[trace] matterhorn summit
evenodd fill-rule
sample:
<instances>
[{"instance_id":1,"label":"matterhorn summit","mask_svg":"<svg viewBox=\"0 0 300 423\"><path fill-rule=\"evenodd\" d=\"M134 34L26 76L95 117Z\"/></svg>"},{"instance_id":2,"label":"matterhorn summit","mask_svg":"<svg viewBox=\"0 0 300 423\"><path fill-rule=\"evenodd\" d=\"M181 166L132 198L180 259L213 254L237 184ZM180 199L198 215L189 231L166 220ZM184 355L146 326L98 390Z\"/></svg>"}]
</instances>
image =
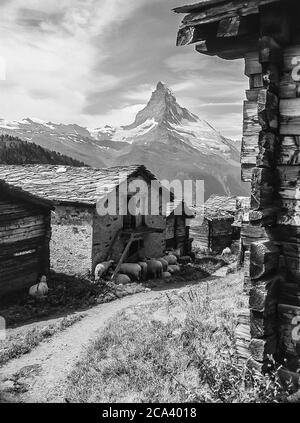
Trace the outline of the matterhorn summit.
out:
<instances>
[{"instance_id":1,"label":"matterhorn summit","mask_svg":"<svg viewBox=\"0 0 300 423\"><path fill-rule=\"evenodd\" d=\"M176 145L177 148L187 149L188 148L200 151L204 154L211 155L220 155L227 157L228 159L237 158L237 151L233 144L225 138L210 125L206 122L179 104L174 94L166 84L160 81L157 86L145 108L137 114L134 122L130 125L108 130L102 129L93 132L93 136L97 139L102 139L106 135L113 141L124 141L128 143L146 144L159 143L168 144L169 146Z\"/></svg>"}]
</instances>

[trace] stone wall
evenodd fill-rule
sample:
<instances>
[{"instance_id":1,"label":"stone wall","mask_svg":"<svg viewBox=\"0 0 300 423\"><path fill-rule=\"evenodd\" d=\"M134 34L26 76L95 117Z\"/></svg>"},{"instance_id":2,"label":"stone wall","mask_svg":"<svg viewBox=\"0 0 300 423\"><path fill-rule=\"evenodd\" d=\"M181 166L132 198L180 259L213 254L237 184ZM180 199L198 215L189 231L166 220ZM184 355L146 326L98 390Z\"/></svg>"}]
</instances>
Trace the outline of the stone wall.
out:
<instances>
[{"instance_id":1,"label":"stone wall","mask_svg":"<svg viewBox=\"0 0 300 423\"><path fill-rule=\"evenodd\" d=\"M52 225L52 235L50 245L50 256L51 268L55 271L61 273L68 274L87 275L92 269L92 238L93 212L91 209L77 206L57 206L51 217Z\"/></svg>"},{"instance_id":2,"label":"stone wall","mask_svg":"<svg viewBox=\"0 0 300 423\"><path fill-rule=\"evenodd\" d=\"M116 216L100 216L95 209L93 217L93 227L92 270L101 261L107 260L109 254L110 258L116 261L120 259L126 245L126 238L121 236L121 231L123 228L123 216L114 215ZM150 257L157 257L162 256L166 247L166 217L161 215L156 216L146 215L144 220L146 225L151 228L158 228L164 231L161 233L156 233L145 235L144 242L145 249L142 253ZM151 202L150 184L148 183L148 201L149 209L146 211L149 213ZM141 176L134 180L144 180ZM160 195L157 191L155 200L157 201L157 197ZM143 219L137 219L141 224ZM128 182L129 185L132 180L132 177Z\"/></svg>"},{"instance_id":3,"label":"stone wall","mask_svg":"<svg viewBox=\"0 0 300 423\"><path fill-rule=\"evenodd\" d=\"M146 224L148 227L155 228L163 229L163 233L155 233L147 235L145 239L145 255L152 258L156 258L161 257L166 249L166 216L146 216Z\"/></svg>"},{"instance_id":4,"label":"stone wall","mask_svg":"<svg viewBox=\"0 0 300 423\"><path fill-rule=\"evenodd\" d=\"M106 260L111 246L114 241L114 246L111 253L111 258L116 261L119 259L125 247L124 239L119 236L115 238L123 227L123 216L99 216L95 210L93 218L94 223L93 226L92 257L92 268L94 269L98 263Z\"/></svg>"}]
</instances>

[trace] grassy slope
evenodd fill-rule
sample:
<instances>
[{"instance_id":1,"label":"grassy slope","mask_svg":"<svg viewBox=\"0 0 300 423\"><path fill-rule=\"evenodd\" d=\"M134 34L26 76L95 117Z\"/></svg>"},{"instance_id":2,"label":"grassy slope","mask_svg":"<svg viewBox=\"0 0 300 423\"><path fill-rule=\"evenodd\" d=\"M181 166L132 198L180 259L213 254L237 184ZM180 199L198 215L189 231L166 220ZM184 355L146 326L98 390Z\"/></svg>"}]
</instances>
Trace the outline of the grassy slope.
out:
<instances>
[{"instance_id":1,"label":"grassy slope","mask_svg":"<svg viewBox=\"0 0 300 423\"><path fill-rule=\"evenodd\" d=\"M32 329L28 331L24 330L14 335L9 336L6 340L0 342L0 367L7 363L10 360L19 357L24 354L28 353L38 346L40 343L49 338L60 332L65 330L80 320L85 316L82 315L70 315L72 316L65 317L56 323L49 325L45 325L42 327L37 327Z\"/></svg>"},{"instance_id":2,"label":"grassy slope","mask_svg":"<svg viewBox=\"0 0 300 423\"><path fill-rule=\"evenodd\" d=\"M277 379L271 382L268 378L254 377L238 369L235 361L234 334L237 312L247 305L247 299L242 291L241 274L236 274L223 279L214 280L183 291L179 296L174 293L167 295L164 303L159 302L129 310L118 316L90 346L87 352L71 375L67 397L72 402L267 402L280 401L284 399L284 394L280 391Z\"/></svg>"}]
</instances>

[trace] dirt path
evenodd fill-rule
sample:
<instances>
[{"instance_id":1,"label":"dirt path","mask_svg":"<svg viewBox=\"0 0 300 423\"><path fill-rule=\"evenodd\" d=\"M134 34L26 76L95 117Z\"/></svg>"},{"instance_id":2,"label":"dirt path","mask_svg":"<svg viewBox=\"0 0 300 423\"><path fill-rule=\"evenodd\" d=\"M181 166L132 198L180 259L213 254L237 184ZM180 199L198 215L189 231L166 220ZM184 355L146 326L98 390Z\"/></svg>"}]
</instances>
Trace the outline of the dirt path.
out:
<instances>
[{"instance_id":1,"label":"dirt path","mask_svg":"<svg viewBox=\"0 0 300 423\"><path fill-rule=\"evenodd\" d=\"M87 311L83 319L63 332L58 333L46 342L42 343L31 352L16 359L9 361L4 367L0 368L0 386L5 387L5 392L14 387L14 391L9 394L4 396L4 400L8 401L29 402L65 402L64 392L65 383L69 374L90 341L100 331L105 327L110 319L125 308L145 302L152 301L160 296L165 295L163 291L152 291L124 298L107 304L102 304ZM15 389L15 380L18 381L19 393Z\"/></svg>"}]
</instances>

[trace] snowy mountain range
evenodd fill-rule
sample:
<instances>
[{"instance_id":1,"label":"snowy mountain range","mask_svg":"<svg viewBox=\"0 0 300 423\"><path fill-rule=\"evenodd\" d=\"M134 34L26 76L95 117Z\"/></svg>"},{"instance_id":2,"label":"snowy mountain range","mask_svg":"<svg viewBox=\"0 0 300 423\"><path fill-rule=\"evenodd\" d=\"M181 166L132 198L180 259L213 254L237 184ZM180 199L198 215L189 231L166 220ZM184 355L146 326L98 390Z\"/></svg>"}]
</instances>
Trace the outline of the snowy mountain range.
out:
<instances>
[{"instance_id":1,"label":"snowy mountain range","mask_svg":"<svg viewBox=\"0 0 300 423\"><path fill-rule=\"evenodd\" d=\"M8 134L75 158L95 167L107 167L112 165L141 163L145 165L161 179L205 179L206 196L212 194L244 195L249 187L241 182L238 144L224 137L208 123L179 105L172 91L163 83L159 82L146 107L138 113L134 121L131 125L119 127L105 126L101 128L90 129L74 124L65 125L28 118L17 121L8 121L0 118L0 134Z\"/></svg>"}]
</instances>

